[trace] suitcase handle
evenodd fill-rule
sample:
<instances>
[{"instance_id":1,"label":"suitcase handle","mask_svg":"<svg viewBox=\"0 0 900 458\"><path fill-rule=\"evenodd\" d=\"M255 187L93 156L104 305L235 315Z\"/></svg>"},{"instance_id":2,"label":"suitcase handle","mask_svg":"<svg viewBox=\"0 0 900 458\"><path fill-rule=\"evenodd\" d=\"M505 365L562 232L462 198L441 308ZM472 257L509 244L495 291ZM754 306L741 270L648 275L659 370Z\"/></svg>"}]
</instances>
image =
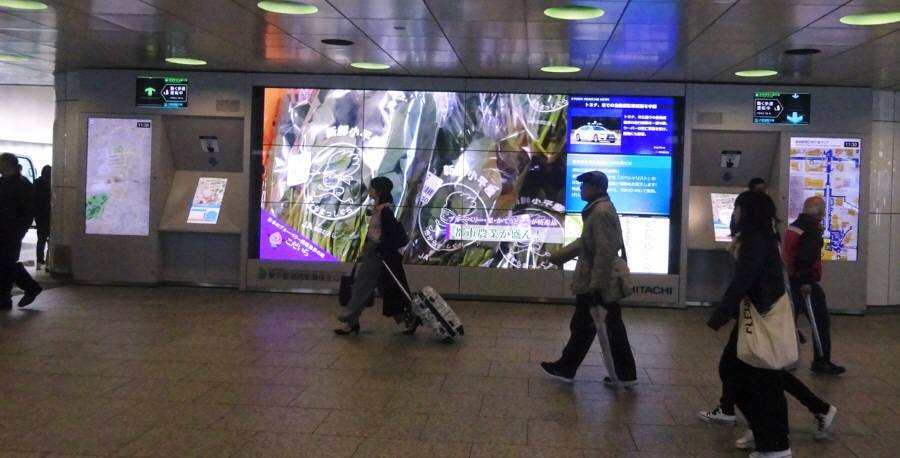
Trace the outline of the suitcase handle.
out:
<instances>
[{"instance_id":1,"label":"suitcase handle","mask_svg":"<svg viewBox=\"0 0 900 458\"><path fill-rule=\"evenodd\" d=\"M413 298L408 290L403 286L398 278L390 268L385 260L381 260L383 265L395 282L399 288L412 303Z\"/></svg>"}]
</instances>

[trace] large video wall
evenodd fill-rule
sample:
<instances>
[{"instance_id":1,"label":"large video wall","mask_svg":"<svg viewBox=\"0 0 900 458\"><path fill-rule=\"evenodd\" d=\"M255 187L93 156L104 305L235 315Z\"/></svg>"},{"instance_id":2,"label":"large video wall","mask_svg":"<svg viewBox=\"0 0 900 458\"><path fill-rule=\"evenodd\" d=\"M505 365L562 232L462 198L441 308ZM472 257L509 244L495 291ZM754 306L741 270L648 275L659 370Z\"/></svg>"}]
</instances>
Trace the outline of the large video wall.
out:
<instances>
[{"instance_id":1,"label":"large video wall","mask_svg":"<svg viewBox=\"0 0 900 458\"><path fill-rule=\"evenodd\" d=\"M676 99L655 97L597 97L531 94L267 88L258 92L261 125L256 136L262 154L259 166L260 205L258 257L263 260L319 262L352 262L360 254L367 229L369 203L366 184L377 175L393 180L397 217L410 232L410 243L403 252L406 264L541 269L555 268L547 261L551 252L577 235L581 225L577 175L588 170L602 170L610 176L610 194L622 217L630 263L636 272L669 273L669 264L674 159L679 148L680 115Z\"/></svg>"}]
</instances>

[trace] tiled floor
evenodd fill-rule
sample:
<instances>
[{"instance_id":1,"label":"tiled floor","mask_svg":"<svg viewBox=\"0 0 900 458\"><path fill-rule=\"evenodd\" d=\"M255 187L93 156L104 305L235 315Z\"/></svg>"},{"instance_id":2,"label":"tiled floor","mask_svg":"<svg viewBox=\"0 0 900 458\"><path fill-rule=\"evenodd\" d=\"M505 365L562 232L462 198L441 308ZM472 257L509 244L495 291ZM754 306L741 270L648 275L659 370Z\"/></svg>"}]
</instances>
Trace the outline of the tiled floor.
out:
<instances>
[{"instance_id":1,"label":"tiled floor","mask_svg":"<svg viewBox=\"0 0 900 458\"><path fill-rule=\"evenodd\" d=\"M702 424L695 413L714 404L718 394L717 361L727 332L714 333L703 326L707 311L626 309L625 317L639 368L640 385L635 390L616 392L600 384L604 371L599 353L591 353L573 385L564 385L540 376L536 363L557 357L567 335L568 306L454 302L469 334L457 345L443 345L425 331L412 338L398 334L399 329L372 308L363 317L364 332L359 337L339 338L330 333L338 310L333 297L246 293L212 289L63 287L46 291L33 307L0 316L0 457L69 455L126 456L349 456L482 457L515 456L632 457L745 456L730 445L743 429ZM812 417L793 401L791 405L792 439L796 457L895 457L900 451L900 315L881 314L864 317L835 317L835 360L849 367L848 375L837 379L813 378L805 368L796 371L815 391L841 408L833 441L820 444L811 440Z\"/></svg>"}]
</instances>

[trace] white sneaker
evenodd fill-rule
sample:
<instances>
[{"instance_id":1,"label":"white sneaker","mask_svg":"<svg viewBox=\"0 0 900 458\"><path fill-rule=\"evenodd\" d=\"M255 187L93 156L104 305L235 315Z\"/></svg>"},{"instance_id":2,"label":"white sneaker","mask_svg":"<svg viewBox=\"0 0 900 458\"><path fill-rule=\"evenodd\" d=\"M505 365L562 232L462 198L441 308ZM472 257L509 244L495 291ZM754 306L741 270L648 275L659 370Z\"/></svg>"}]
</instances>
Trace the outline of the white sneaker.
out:
<instances>
[{"instance_id":1,"label":"white sneaker","mask_svg":"<svg viewBox=\"0 0 900 458\"><path fill-rule=\"evenodd\" d=\"M748 429L742 436L735 441L735 447L740 450L753 450L755 447L755 442L754 435L752 430Z\"/></svg>"},{"instance_id":2,"label":"white sneaker","mask_svg":"<svg viewBox=\"0 0 900 458\"><path fill-rule=\"evenodd\" d=\"M792 458L792 453L790 449L772 452L754 452L749 455L749 458Z\"/></svg>"},{"instance_id":3,"label":"white sneaker","mask_svg":"<svg viewBox=\"0 0 900 458\"><path fill-rule=\"evenodd\" d=\"M716 406L712 411L701 411L698 415L699 419L705 422L711 423L730 424L732 425L736 423L736 416L727 414L722 411L721 406Z\"/></svg>"},{"instance_id":4,"label":"white sneaker","mask_svg":"<svg viewBox=\"0 0 900 458\"><path fill-rule=\"evenodd\" d=\"M828 439L831 433L832 428L838 409L831 405L827 413L823 415L815 415L815 423L816 428L814 434L814 439L820 441Z\"/></svg>"}]
</instances>

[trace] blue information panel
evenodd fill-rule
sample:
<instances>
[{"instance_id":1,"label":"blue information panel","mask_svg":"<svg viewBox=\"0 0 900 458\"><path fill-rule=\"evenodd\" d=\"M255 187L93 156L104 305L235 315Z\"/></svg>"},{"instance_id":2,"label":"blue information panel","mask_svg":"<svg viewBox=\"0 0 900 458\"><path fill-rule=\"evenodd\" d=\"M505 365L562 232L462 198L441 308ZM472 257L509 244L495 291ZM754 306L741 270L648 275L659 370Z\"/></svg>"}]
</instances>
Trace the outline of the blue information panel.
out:
<instances>
[{"instance_id":1,"label":"blue information panel","mask_svg":"<svg viewBox=\"0 0 900 458\"><path fill-rule=\"evenodd\" d=\"M569 143L567 159L568 192L566 199L566 212L580 212L585 204L580 198L577 176L587 171L601 170L610 178L609 195L621 214L669 216L672 187L672 154L675 143L675 102L673 98L641 97L571 96L569 107Z\"/></svg>"}]
</instances>

